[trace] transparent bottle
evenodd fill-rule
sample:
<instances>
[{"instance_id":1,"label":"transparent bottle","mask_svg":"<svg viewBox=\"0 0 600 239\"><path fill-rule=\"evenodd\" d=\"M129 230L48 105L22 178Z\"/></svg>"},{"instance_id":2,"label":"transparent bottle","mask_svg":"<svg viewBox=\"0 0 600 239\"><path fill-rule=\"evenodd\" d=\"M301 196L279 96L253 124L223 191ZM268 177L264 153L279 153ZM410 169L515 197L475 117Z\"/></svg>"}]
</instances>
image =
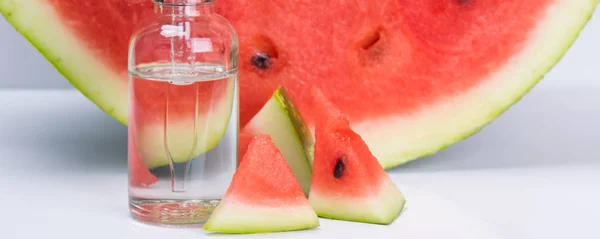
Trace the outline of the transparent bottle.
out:
<instances>
[{"instance_id":1,"label":"transparent bottle","mask_svg":"<svg viewBox=\"0 0 600 239\"><path fill-rule=\"evenodd\" d=\"M235 31L227 20L214 12L214 0L154 0L154 14L140 25L131 38L128 63L129 79L128 163L129 167L129 205L132 216L139 221L157 224L200 224L206 221L226 191L237 167L238 113L238 41Z\"/></svg>"}]
</instances>

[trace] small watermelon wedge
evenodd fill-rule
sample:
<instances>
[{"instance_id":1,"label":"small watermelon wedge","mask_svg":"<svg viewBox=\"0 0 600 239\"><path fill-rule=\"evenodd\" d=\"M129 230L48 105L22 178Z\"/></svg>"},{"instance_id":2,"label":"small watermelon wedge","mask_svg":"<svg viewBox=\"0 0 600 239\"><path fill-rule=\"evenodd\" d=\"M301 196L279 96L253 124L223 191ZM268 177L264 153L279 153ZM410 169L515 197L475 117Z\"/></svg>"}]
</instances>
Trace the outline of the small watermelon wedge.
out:
<instances>
[{"instance_id":1,"label":"small watermelon wedge","mask_svg":"<svg viewBox=\"0 0 600 239\"><path fill-rule=\"evenodd\" d=\"M271 98L255 116L240 132L239 144L240 148L239 155L245 155L249 143L255 135L266 134L270 136L274 144L280 151L291 168L296 178L300 184L307 197L310 189L311 173L311 168L304 151L304 148L299 135L296 131L288 111L278 89Z\"/></svg>"},{"instance_id":2,"label":"small watermelon wedge","mask_svg":"<svg viewBox=\"0 0 600 239\"><path fill-rule=\"evenodd\" d=\"M404 196L378 162L360 136L350 129L350 124L340 110L323 95L316 87L313 91L315 97L316 131L315 158L313 166L313 172L309 202L318 215L322 217L341 220L380 224L389 224L397 217L404 207L406 201Z\"/></svg>"},{"instance_id":3,"label":"small watermelon wedge","mask_svg":"<svg viewBox=\"0 0 600 239\"><path fill-rule=\"evenodd\" d=\"M203 227L206 231L224 233L256 233L289 231L307 229L318 227L320 224L317 216L311 207L292 171L287 164L282 155L273 143L270 136L262 134L255 137L249 144L248 149L235 174L231 184L222 200Z\"/></svg>"}]
</instances>

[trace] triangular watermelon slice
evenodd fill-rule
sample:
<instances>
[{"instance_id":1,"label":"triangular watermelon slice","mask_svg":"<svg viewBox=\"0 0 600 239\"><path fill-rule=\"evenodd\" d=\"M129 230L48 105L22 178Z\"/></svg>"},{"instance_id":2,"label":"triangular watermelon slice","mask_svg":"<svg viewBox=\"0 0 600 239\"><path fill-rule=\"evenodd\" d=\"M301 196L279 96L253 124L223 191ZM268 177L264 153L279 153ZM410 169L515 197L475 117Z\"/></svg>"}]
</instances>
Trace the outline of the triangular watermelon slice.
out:
<instances>
[{"instance_id":1,"label":"triangular watermelon slice","mask_svg":"<svg viewBox=\"0 0 600 239\"><path fill-rule=\"evenodd\" d=\"M309 199L311 205L319 216L334 219L381 224L389 224L397 217L404 207L406 201L403 195L372 154L367 146L360 136L350 129L349 123L340 110L323 95L320 91L315 89L314 93L315 97L316 133L315 156L313 167L313 174Z\"/></svg>"},{"instance_id":2,"label":"triangular watermelon slice","mask_svg":"<svg viewBox=\"0 0 600 239\"><path fill-rule=\"evenodd\" d=\"M300 136L296 131L288 111L278 90L258 113L240 132L239 145L240 148L239 155L245 155L249 143L255 135L265 134L269 135L275 145L281 152L301 186L304 193L308 196L310 187L311 173L311 168L304 151Z\"/></svg>"},{"instance_id":3,"label":"triangular watermelon slice","mask_svg":"<svg viewBox=\"0 0 600 239\"><path fill-rule=\"evenodd\" d=\"M277 88L283 85L304 119L310 136L314 136L314 116L311 112L309 87L318 86L328 98L345 112L354 130L359 133L385 169L435 152L474 133L510 107L535 85L560 59L577 37L593 13L599 0L497 0L493 1L457 0L395 0L363 1L217 0L215 9L234 24L240 40L240 121L242 127L261 109ZM127 84L126 69L128 41L136 23L153 12L151 0L115 0L93 1L69 0L0 0L0 13L24 36L78 89L105 111L123 123L127 123Z\"/></svg>"},{"instance_id":4,"label":"triangular watermelon slice","mask_svg":"<svg viewBox=\"0 0 600 239\"><path fill-rule=\"evenodd\" d=\"M250 142L248 149L241 162L225 195L218 206L205 224L204 229L211 232L234 233L254 233L288 231L313 228L320 225L317 216L310 205L295 177L282 155L275 146L269 135L258 135Z\"/></svg>"}]
</instances>

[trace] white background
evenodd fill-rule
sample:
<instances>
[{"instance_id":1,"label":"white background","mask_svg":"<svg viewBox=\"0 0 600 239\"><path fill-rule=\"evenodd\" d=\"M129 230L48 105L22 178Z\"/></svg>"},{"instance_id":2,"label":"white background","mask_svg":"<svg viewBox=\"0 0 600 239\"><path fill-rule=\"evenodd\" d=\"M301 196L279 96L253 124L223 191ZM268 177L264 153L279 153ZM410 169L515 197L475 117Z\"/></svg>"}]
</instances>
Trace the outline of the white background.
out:
<instances>
[{"instance_id":1,"label":"white background","mask_svg":"<svg viewBox=\"0 0 600 239\"><path fill-rule=\"evenodd\" d=\"M390 174L409 200L406 210L391 227L321 220L320 229L301 232L252 236L259 238L406 238L600 238L600 15L598 10L593 19L567 54L545 79L516 105L476 135L433 156L390 170ZM13 88L0 91L0 230L4 238L201 238L206 235L200 229L181 230L150 227L132 221L127 214L126 195L126 129L101 111L77 92L22 38L4 20L0 21L0 88ZM46 90L22 90L28 88L46 88Z\"/></svg>"}]
</instances>

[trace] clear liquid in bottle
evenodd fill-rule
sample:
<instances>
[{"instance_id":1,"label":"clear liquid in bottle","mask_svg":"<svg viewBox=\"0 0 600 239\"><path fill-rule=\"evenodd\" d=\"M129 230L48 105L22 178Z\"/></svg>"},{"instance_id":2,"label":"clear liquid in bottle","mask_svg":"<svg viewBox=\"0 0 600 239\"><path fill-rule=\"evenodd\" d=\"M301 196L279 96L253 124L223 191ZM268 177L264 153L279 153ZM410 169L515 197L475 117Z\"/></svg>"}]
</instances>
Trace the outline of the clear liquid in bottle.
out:
<instances>
[{"instance_id":1,"label":"clear liquid in bottle","mask_svg":"<svg viewBox=\"0 0 600 239\"><path fill-rule=\"evenodd\" d=\"M129 110L128 133L129 203L132 216L139 221L156 224L200 224L206 221L225 193L237 168L238 126L237 37L228 22L214 12L212 1L172 0L167 3L155 0L156 20L141 28L132 38L129 55Z\"/></svg>"}]
</instances>

